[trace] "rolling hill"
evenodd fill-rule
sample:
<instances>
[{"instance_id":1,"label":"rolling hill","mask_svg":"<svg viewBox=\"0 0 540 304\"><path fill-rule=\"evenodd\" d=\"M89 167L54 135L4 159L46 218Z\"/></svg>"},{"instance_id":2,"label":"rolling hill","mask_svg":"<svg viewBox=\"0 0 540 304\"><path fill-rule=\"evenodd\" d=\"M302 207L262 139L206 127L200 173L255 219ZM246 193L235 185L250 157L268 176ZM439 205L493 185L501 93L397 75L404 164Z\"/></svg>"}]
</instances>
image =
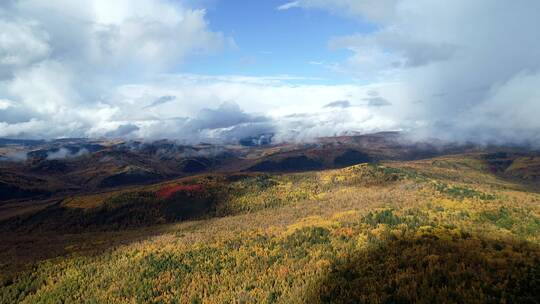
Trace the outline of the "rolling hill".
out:
<instances>
[{"instance_id":1,"label":"rolling hill","mask_svg":"<svg viewBox=\"0 0 540 304\"><path fill-rule=\"evenodd\" d=\"M315 144L220 149L219 154L179 157L168 165L152 166L157 150L115 156L110 163L135 164L163 175L156 179L142 179L106 187L69 181L78 188L53 190L45 205L4 216L0 222L0 303L86 302L91 303L380 303L439 302L462 303L536 303L540 301L540 189L537 152L504 148L449 147L439 150L395 144L395 133L354 138L326 138ZM66 161L70 174L96 169L81 165L97 155L114 155L114 146ZM12 165L1 172L19 172L19 178L10 180L13 185L31 174L31 165ZM175 164L182 169L192 159L195 170L164 174ZM4 204L13 208L29 205L28 199L16 198ZM24 188L40 188L32 181L25 181ZM66 181L60 175L50 175L50 180ZM36 201L45 200L35 194Z\"/></svg>"}]
</instances>

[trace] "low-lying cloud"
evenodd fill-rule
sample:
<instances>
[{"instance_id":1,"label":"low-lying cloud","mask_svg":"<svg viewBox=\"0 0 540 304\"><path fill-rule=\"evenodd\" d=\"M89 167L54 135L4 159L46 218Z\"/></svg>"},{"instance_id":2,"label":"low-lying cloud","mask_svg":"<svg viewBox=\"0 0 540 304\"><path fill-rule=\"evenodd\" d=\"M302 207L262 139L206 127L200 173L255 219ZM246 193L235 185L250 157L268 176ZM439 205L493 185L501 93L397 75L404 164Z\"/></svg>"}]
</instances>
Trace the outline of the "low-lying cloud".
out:
<instances>
[{"instance_id":1,"label":"low-lying cloud","mask_svg":"<svg viewBox=\"0 0 540 304\"><path fill-rule=\"evenodd\" d=\"M538 37L540 2L532 0L512 2L502 0L452 1L443 4L427 0L368 0L364 1L348 0L332 1L310 0L298 0L281 6L281 10L299 8L324 10L350 18L370 21L378 28L370 33L353 33L344 37L337 37L329 43L332 48L349 50L352 54L348 60L331 67L363 79L376 77L400 83L407 107L397 107L393 116L406 126L415 126L411 130L418 137L437 137L449 140L487 142L533 142L540 145L540 123L537 117L540 112L540 41ZM367 100L374 105L387 104L381 100Z\"/></svg>"},{"instance_id":2,"label":"low-lying cloud","mask_svg":"<svg viewBox=\"0 0 540 304\"><path fill-rule=\"evenodd\" d=\"M47 152L47 156L46 159L51 160L56 160L70 158L74 158L79 157L85 155L86 155L90 152L88 150L83 148L76 151L73 151L67 148L62 147L56 150Z\"/></svg>"},{"instance_id":3,"label":"low-lying cloud","mask_svg":"<svg viewBox=\"0 0 540 304\"><path fill-rule=\"evenodd\" d=\"M183 5L183 1L153 0L130 1L126 0L87 0L77 1L57 0L43 1L39 0L13 1L0 2L0 86L0 136L35 138L48 138L72 136L91 136L100 132L104 135L116 126L130 124L124 121L113 121L113 115L123 107L116 104L111 95L121 84L145 82L150 76L169 71L170 67L180 66L188 57L217 51L234 45L232 38L211 30L205 17L205 10L189 8ZM166 95L155 100L154 106L170 101Z\"/></svg>"},{"instance_id":4,"label":"low-lying cloud","mask_svg":"<svg viewBox=\"0 0 540 304\"><path fill-rule=\"evenodd\" d=\"M419 140L434 137L452 141L472 141L486 143L529 143L540 145L540 56L540 41L538 37L540 2L532 0L511 3L503 0L452 1L444 5L428 0L344 0L334 1L312 0L283 1L279 12L294 9L319 9L343 17L372 23L374 29L330 39L328 48L350 51L349 58L340 62L321 63L331 71L351 76L351 84L326 84L322 81L290 76L193 75L179 72L186 59L236 46L234 39L211 28L204 10L191 8L183 1L153 0L129 1L125 0L107 1L26 0L0 2L0 93L0 137L25 138L92 137L113 137L155 139L167 138L192 143L204 141L226 143L261 134L275 134L274 141L309 140L316 137L393 130L407 131Z\"/></svg>"},{"instance_id":5,"label":"low-lying cloud","mask_svg":"<svg viewBox=\"0 0 540 304\"><path fill-rule=\"evenodd\" d=\"M23 162L27 160L28 158L27 152L25 151L11 151L3 155L0 155L0 161L19 162Z\"/></svg>"}]
</instances>

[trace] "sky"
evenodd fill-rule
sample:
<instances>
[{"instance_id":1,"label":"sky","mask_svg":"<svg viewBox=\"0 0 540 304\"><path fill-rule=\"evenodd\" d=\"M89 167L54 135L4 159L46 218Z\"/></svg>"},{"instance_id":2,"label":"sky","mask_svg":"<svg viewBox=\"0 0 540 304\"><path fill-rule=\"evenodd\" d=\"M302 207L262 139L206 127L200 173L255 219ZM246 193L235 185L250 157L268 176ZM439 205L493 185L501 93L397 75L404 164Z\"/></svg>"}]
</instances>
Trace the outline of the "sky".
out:
<instances>
[{"instance_id":1,"label":"sky","mask_svg":"<svg viewBox=\"0 0 540 304\"><path fill-rule=\"evenodd\" d=\"M311 141L318 137L400 130L416 140L440 139L455 142L540 144L540 2L535 0L458 0L450 1L416 0L162 0L2 0L0 4L0 137L49 139L72 137L141 139L153 140L165 138L187 143L207 142L232 143L246 137L272 133L276 141Z\"/></svg>"}]
</instances>

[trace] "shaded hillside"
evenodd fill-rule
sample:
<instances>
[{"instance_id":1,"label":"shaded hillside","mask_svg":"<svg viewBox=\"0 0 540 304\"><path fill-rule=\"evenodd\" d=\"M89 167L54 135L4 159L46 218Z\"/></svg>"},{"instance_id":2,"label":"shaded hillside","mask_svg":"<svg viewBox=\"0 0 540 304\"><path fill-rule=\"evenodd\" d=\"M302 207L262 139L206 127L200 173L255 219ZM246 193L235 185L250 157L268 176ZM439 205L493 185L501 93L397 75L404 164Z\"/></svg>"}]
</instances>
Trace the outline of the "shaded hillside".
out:
<instances>
[{"instance_id":1,"label":"shaded hillside","mask_svg":"<svg viewBox=\"0 0 540 304\"><path fill-rule=\"evenodd\" d=\"M324 166L322 162L309 158L305 156L293 156L291 157L286 157L282 159L278 160L266 160L259 163L247 169L249 171L277 172L303 171L306 171L322 169Z\"/></svg>"},{"instance_id":2,"label":"shaded hillside","mask_svg":"<svg viewBox=\"0 0 540 304\"><path fill-rule=\"evenodd\" d=\"M205 144L188 146L165 140L153 142L125 141L108 141L73 139L28 142L22 141L7 141L5 145L0 147L0 170L13 173L20 177L21 182L10 183L4 181L3 192L0 201L31 198L38 199L43 198L43 193L39 191L39 187L26 187L24 179L39 179L41 184L55 184L54 188L45 189L53 195L57 193L91 193L105 189L154 183L209 172L231 172L246 171L269 172L297 172L339 168L368 162L373 163L389 160L400 160L423 159L450 153L469 152L482 152L484 148L468 145L419 143L409 141L401 134L394 131L376 134L322 138L310 143L287 143L244 146L240 145L213 145ZM502 153L510 153L507 158L491 160L495 173L510 177L517 177L533 182L538 180L537 158L526 159L531 155L514 153L517 148L501 148ZM18 156L11 160L10 155Z\"/></svg>"},{"instance_id":3,"label":"shaded hillside","mask_svg":"<svg viewBox=\"0 0 540 304\"><path fill-rule=\"evenodd\" d=\"M167 197L160 197L154 192L130 192L121 194L106 200L99 207L86 209L72 208L59 204L48 207L32 215L27 215L12 219L0 224L0 230L7 232L34 232L77 233L109 230L130 229L170 222L207 217L212 215L211 210L217 202L216 198L211 192L180 190Z\"/></svg>"},{"instance_id":4,"label":"shaded hillside","mask_svg":"<svg viewBox=\"0 0 540 304\"><path fill-rule=\"evenodd\" d=\"M0 197L4 200L20 199L27 198L46 197L51 195L51 192L49 190L36 188L26 188L0 181Z\"/></svg>"},{"instance_id":5,"label":"shaded hillside","mask_svg":"<svg viewBox=\"0 0 540 304\"><path fill-rule=\"evenodd\" d=\"M185 178L163 184L158 184L127 190L117 190L94 195L71 197L35 213L23 215L0 222L0 231L8 232L31 232L78 233L86 231L128 229L186 220L238 214L273 207L277 207L315 196L323 190L344 185L382 185L394 182L407 177L406 173L379 166L362 165L324 173L328 181L321 183L318 176L311 173L288 175L247 174L217 175L206 175L190 178Z\"/></svg>"},{"instance_id":6,"label":"shaded hillside","mask_svg":"<svg viewBox=\"0 0 540 304\"><path fill-rule=\"evenodd\" d=\"M127 166L122 171L115 173L111 174L101 179L97 185L98 188L106 188L122 186L129 185L146 184L150 183L157 182L164 179L164 177L158 173L141 167Z\"/></svg>"},{"instance_id":7,"label":"shaded hillside","mask_svg":"<svg viewBox=\"0 0 540 304\"><path fill-rule=\"evenodd\" d=\"M0 170L0 202L10 200L16 199L41 198L49 197L50 196L62 188L62 184L55 180L38 177L31 175L21 174L17 172L13 172L10 170Z\"/></svg>"},{"instance_id":8,"label":"shaded hillside","mask_svg":"<svg viewBox=\"0 0 540 304\"><path fill-rule=\"evenodd\" d=\"M519 181L531 185L540 191L540 154L530 152L526 153L498 152L485 155L485 160L490 171L502 178Z\"/></svg>"},{"instance_id":9,"label":"shaded hillside","mask_svg":"<svg viewBox=\"0 0 540 304\"><path fill-rule=\"evenodd\" d=\"M368 163L372 161L372 158L368 155L359 151L353 150L347 150L341 155L337 156L334 160L334 165L337 167L345 167L363 163Z\"/></svg>"},{"instance_id":10,"label":"shaded hillside","mask_svg":"<svg viewBox=\"0 0 540 304\"><path fill-rule=\"evenodd\" d=\"M518 180L504 179L491 171L484 154L453 155L415 161L357 165L341 169L292 173L236 173L206 174L150 185L118 189L87 195L75 195L52 207L3 222L0 234L0 303L73 302L85 301L114 303L141 302L221 303L226 302L269 303L387 302L512 303L535 303L539 300L540 256L540 195L526 190Z\"/></svg>"},{"instance_id":11,"label":"shaded hillside","mask_svg":"<svg viewBox=\"0 0 540 304\"><path fill-rule=\"evenodd\" d=\"M198 173L203 172L209 170L212 166L212 160L203 157L199 157L197 158L192 158L184 160L180 163L180 169L182 172L189 173Z\"/></svg>"},{"instance_id":12,"label":"shaded hillside","mask_svg":"<svg viewBox=\"0 0 540 304\"><path fill-rule=\"evenodd\" d=\"M272 172L295 172L319 170L323 169L340 168L365 163L373 162L374 158L363 152L351 149L335 149L331 147L316 147L280 153L276 153L265 158L247 169L249 171Z\"/></svg>"},{"instance_id":13,"label":"shaded hillside","mask_svg":"<svg viewBox=\"0 0 540 304\"><path fill-rule=\"evenodd\" d=\"M478 238L465 233L455 235L433 234L428 233L421 236L407 236L389 240L369 249L357 252L337 260L330 268L327 275L319 281L307 299L307 303L492 303L504 301L510 303L535 303L540 301L540 247L526 243Z\"/></svg>"}]
</instances>

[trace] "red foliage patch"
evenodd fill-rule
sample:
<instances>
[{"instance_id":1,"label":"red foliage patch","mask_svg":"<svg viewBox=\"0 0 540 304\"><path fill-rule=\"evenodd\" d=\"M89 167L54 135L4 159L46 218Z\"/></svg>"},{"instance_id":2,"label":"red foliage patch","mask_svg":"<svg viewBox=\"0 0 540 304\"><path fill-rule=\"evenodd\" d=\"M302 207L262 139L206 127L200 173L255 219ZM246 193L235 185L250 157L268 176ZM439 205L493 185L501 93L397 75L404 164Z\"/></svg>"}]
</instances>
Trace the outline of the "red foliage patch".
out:
<instances>
[{"instance_id":1,"label":"red foliage patch","mask_svg":"<svg viewBox=\"0 0 540 304\"><path fill-rule=\"evenodd\" d=\"M156 193L159 198L163 198L165 199L169 198L174 194L178 192L182 191L193 194L203 192L204 188L200 185L173 185L175 186L171 186L165 187L156 192Z\"/></svg>"}]
</instances>

